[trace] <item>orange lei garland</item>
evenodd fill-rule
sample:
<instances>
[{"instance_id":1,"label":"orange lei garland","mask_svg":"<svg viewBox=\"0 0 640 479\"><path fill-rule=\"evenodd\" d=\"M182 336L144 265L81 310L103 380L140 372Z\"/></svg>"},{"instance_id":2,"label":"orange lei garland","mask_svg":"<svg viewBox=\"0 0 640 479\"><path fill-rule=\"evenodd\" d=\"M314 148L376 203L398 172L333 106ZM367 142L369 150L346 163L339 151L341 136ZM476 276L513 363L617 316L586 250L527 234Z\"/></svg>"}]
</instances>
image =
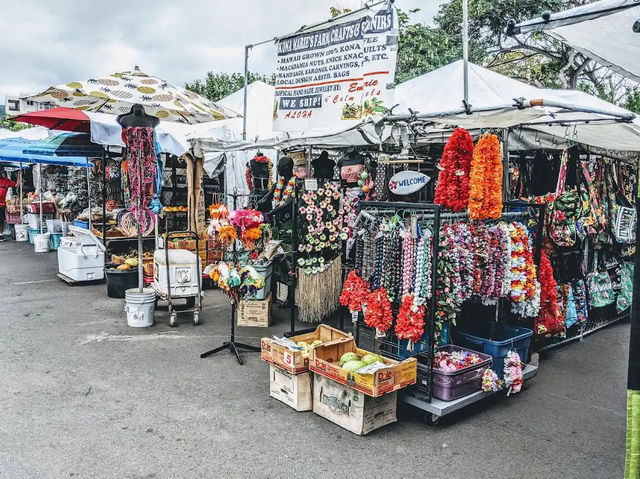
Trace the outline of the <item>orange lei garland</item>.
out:
<instances>
[{"instance_id":1,"label":"orange lei garland","mask_svg":"<svg viewBox=\"0 0 640 479\"><path fill-rule=\"evenodd\" d=\"M499 219L502 213L502 184L503 170L500 143L496 135L487 133L481 137L474 149L470 178L469 213L471 219Z\"/></svg>"}]
</instances>

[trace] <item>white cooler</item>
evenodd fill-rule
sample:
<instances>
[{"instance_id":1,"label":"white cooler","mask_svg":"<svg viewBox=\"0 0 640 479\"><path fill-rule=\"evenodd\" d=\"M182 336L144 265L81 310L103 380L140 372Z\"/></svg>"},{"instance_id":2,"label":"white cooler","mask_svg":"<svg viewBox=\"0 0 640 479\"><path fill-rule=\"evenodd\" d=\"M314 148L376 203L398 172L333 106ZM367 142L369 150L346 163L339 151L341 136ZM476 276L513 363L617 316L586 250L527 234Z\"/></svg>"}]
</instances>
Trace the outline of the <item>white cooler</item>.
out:
<instances>
[{"instance_id":1,"label":"white cooler","mask_svg":"<svg viewBox=\"0 0 640 479\"><path fill-rule=\"evenodd\" d=\"M104 279L104 274L105 246L91 231L73 226L69 226L69 232L74 233L73 237L66 236L61 238L59 247L57 251L58 259L59 273L76 282L101 280Z\"/></svg>"},{"instance_id":2,"label":"white cooler","mask_svg":"<svg viewBox=\"0 0 640 479\"><path fill-rule=\"evenodd\" d=\"M197 296L199 291L198 284L198 270L200 258L190 251L182 249L169 249L169 269L171 292L171 297L188 297ZM163 296L167 296L168 294L166 259L166 253L164 249L154 251L154 288Z\"/></svg>"}]
</instances>

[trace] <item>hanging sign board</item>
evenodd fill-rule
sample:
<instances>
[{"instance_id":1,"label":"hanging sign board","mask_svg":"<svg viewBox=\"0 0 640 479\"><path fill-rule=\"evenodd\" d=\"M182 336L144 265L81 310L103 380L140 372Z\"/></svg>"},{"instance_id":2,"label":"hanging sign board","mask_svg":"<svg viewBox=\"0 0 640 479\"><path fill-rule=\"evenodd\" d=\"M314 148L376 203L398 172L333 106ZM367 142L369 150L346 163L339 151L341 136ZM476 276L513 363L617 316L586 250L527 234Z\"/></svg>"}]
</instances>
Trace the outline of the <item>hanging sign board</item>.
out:
<instances>
[{"instance_id":1,"label":"hanging sign board","mask_svg":"<svg viewBox=\"0 0 640 479\"><path fill-rule=\"evenodd\" d=\"M327 23L278 40L274 114L274 131L302 132L313 128L335 128L339 125L345 128L358 123L369 116L382 113L393 106L395 72L398 36L398 21L396 9L391 2L385 2L347 15L333 23Z\"/></svg>"},{"instance_id":2,"label":"hanging sign board","mask_svg":"<svg viewBox=\"0 0 640 479\"><path fill-rule=\"evenodd\" d=\"M407 195L418 191L430 181L430 177L420 172L406 170L395 174L389 181L389 188L390 192L396 195Z\"/></svg>"}]
</instances>

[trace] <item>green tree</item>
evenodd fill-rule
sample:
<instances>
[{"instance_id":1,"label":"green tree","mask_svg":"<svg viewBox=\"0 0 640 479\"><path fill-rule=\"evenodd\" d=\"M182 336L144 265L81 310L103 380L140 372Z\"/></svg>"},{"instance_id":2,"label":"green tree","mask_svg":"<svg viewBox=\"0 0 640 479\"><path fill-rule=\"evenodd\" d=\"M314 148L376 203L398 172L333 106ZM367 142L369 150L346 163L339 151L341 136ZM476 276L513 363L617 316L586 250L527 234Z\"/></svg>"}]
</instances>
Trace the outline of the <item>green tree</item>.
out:
<instances>
[{"instance_id":1,"label":"green tree","mask_svg":"<svg viewBox=\"0 0 640 479\"><path fill-rule=\"evenodd\" d=\"M191 83L186 83L185 88L213 101L217 101L244 87L244 75L241 73L216 73L209 71L203 80L198 79ZM249 83L258 80L271 84L275 84L275 75L266 75L256 74L249 72L248 77Z\"/></svg>"},{"instance_id":2,"label":"green tree","mask_svg":"<svg viewBox=\"0 0 640 479\"><path fill-rule=\"evenodd\" d=\"M23 123L10 120L5 117L0 117L0 128L4 128L13 131L19 131L31 127L31 125Z\"/></svg>"}]
</instances>

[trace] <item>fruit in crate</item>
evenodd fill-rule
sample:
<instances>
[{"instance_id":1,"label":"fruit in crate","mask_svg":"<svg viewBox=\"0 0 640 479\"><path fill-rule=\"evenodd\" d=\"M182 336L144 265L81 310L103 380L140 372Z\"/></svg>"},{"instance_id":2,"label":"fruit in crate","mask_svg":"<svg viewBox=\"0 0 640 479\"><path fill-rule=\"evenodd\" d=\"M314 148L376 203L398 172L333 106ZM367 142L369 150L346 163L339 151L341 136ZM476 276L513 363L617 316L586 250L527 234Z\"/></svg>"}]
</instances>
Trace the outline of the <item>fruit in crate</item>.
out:
<instances>
[{"instance_id":1,"label":"fruit in crate","mask_svg":"<svg viewBox=\"0 0 640 479\"><path fill-rule=\"evenodd\" d=\"M130 270L131 268L129 264L126 263L124 264L119 265L116 269L122 271L126 270Z\"/></svg>"},{"instance_id":2,"label":"fruit in crate","mask_svg":"<svg viewBox=\"0 0 640 479\"><path fill-rule=\"evenodd\" d=\"M350 360L352 361L348 361L342 365L342 369L349 372L355 372L360 369L367 365L363 362L358 360Z\"/></svg>"},{"instance_id":3,"label":"fruit in crate","mask_svg":"<svg viewBox=\"0 0 640 479\"><path fill-rule=\"evenodd\" d=\"M344 354L343 354L340 360L340 364L344 367L345 364L349 362L358 361L360 360L359 356L356 353L352 352L348 352Z\"/></svg>"}]
</instances>

